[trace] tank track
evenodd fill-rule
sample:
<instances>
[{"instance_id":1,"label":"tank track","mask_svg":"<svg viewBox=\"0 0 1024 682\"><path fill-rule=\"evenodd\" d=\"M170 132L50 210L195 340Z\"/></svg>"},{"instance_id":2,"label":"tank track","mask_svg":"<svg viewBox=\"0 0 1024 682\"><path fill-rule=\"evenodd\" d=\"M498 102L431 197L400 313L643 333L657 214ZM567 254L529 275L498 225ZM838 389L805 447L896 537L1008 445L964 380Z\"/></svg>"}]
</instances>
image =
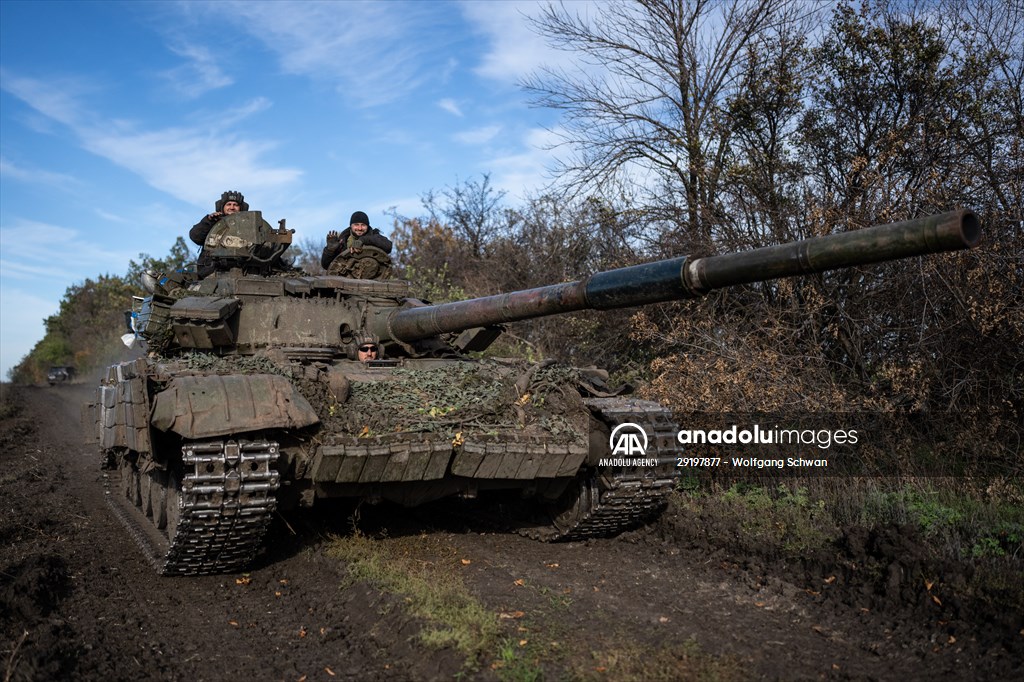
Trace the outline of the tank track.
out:
<instances>
[{"instance_id":1,"label":"tank track","mask_svg":"<svg viewBox=\"0 0 1024 682\"><path fill-rule=\"evenodd\" d=\"M279 473L271 467L279 455L278 443L267 440L249 442L223 441L188 442L182 447L183 474L178 481L177 475L155 468L141 474L136 463L122 462L122 484L118 490L111 491L111 477L107 476L107 500L161 575L170 576L232 572L244 569L257 552L276 506L275 494L280 485Z\"/></svg>"},{"instance_id":2,"label":"tank track","mask_svg":"<svg viewBox=\"0 0 1024 682\"><path fill-rule=\"evenodd\" d=\"M596 398L584 400L592 412L612 428L627 422L643 425L649 434L648 449L645 459L658 459L657 467L618 466L614 467L595 467L583 473L572 485L568 507L553 516L553 523L549 526L519 529L521 534L544 542L581 540L614 535L645 521L664 508L679 476L672 450L678 427L669 410L654 402L620 398Z\"/></svg>"}]
</instances>

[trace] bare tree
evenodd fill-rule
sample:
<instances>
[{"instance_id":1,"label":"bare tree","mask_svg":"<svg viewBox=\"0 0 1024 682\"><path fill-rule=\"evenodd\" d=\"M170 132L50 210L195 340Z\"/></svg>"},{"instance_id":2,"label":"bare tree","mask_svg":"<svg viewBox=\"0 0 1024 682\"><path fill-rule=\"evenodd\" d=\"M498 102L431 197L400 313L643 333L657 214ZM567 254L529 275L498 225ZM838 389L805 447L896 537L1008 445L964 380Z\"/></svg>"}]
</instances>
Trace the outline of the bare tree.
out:
<instances>
[{"instance_id":1,"label":"bare tree","mask_svg":"<svg viewBox=\"0 0 1024 682\"><path fill-rule=\"evenodd\" d=\"M463 239L469 246L471 258L479 259L483 254L484 246L500 232L504 225L502 213L499 209L506 192L497 190L490 184L490 174L484 174L479 182L471 179L446 189L439 194L429 190L423 199L424 207L429 211L431 219L439 223L447 224L459 238Z\"/></svg>"},{"instance_id":2,"label":"bare tree","mask_svg":"<svg viewBox=\"0 0 1024 682\"><path fill-rule=\"evenodd\" d=\"M557 47L579 53L581 65L575 70L545 68L522 84L535 98L535 103L565 111L563 143L572 149L556 171L573 191L600 191L622 175L649 189L645 207L654 216L682 224L696 238L709 242L726 165L731 132L723 116L728 101L745 84L742 77L752 41L769 28L815 6L793 0L637 0L602 4L596 16L582 16L574 5L549 6L534 26Z\"/></svg>"}]
</instances>

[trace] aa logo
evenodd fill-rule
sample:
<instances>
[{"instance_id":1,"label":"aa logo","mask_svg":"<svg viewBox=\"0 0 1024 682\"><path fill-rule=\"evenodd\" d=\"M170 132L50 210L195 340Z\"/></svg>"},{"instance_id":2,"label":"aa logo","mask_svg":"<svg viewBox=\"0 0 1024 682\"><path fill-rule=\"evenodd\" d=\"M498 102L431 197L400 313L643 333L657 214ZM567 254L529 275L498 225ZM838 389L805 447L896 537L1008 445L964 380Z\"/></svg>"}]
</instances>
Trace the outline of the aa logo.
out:
<instances>
[{"instance_id":1,"label":"aa logo","mask_svg":"<svg viewBox=\"0 0 1024 682\"><path fill-rule=\"evenodd\" d=\"M621 423L613 429L610 436L609 443L611 450L611 456L644 457L648 444L648 439L646 431L636 423Z\"/></svg>"}]
</instances>

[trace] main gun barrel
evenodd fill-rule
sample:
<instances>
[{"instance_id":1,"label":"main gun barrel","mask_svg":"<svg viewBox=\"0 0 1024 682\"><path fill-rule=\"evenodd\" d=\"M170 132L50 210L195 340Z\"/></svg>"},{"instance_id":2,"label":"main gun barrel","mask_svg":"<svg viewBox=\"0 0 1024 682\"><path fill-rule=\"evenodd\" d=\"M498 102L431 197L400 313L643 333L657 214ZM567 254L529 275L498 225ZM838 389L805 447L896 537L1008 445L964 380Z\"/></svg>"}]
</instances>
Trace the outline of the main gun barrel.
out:
<instances>
[{"instance_id":1,"label":"main gun barrel","mask_svg":"<svg viewBox=\"0 0 1024 682\"><path fill-rule=\"evenodd\" d=\"M686 256L597 273L583 280L457 302L399 309L389 317L385 337L408 342L452 332L585 309L612 309L698 297L713 290L735 285L827 271L935 253L972 248L981 240L980 220L970 209L958 211L735 253L697 258Z\"/></svg>"}]
</instances>

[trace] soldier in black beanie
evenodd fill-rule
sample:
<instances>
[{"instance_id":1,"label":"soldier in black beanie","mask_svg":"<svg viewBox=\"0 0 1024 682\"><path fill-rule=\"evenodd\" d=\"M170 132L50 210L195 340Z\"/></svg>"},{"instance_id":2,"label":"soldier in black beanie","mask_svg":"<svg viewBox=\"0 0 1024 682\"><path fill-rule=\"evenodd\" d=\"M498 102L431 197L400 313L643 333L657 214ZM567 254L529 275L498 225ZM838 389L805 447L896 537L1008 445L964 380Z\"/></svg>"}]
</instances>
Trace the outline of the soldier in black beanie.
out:
<instances>
[{"instance_id":1,"label":"soldier in black beanie","mask_svg":"<svg viewBox=\"0 0 1024 682\"><path fill-rule=\"evenodd\" d=\"M342 232L330 231L327 236L327 243L322 253L321 264L325 269L329 269L331 264L338 255L345 251L355 254L360 253L364 246L371 246L381 250L385 254L390 254L393 248L392 242L375 228L371 227L367 214L361 211L357 211L352 214L349 227Z\"/></svg>"}]
</instances>

